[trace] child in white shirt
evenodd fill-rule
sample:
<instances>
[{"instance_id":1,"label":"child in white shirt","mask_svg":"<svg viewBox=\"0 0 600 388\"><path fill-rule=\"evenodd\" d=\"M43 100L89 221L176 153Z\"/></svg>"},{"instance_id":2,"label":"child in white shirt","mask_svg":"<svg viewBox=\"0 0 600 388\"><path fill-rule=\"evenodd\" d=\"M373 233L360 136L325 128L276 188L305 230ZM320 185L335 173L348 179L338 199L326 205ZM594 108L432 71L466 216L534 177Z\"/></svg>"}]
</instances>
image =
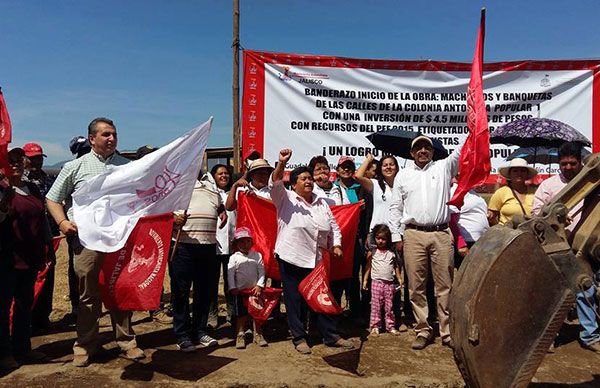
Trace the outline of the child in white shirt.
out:
<instances>
[{"instance_id":1,"label":"child in white shirt","mask_svg":"<svg viewBox=\"0 0 600 388\"><path fill-rule=\"evenodd\" d=\"M236 328L237 332L236 345L237 349L245 349L245 339L244 334L246 323L248 319L248 311L246 306L244 306L244 296L240 294L240 290L252 290L252 295L256 296L260 296L265 285L265 271L261 254L251 249L253 245L252 233L248 228L240 227L235 230L233 242L233 248L236 252L232 254L229 260L227 274L230 293L236 297L233 314L236 318ZM254 320L254 342L260 346L263 347L268 345L263 336L260 325Z\"/></svg>"}]
</instances>

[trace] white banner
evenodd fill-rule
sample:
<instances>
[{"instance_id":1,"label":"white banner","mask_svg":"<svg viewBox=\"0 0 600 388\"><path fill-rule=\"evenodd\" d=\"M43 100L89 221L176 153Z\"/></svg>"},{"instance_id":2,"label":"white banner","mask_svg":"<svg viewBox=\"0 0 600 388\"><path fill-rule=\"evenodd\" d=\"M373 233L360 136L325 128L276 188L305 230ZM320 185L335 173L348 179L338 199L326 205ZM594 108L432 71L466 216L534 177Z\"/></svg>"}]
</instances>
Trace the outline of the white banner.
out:
<instances>
[{"instance_id":1,"label":"white banner","mask_svg":"<svg viewBox=\"0 0 600 388\"><path fill-rule=\"evenodd\" d=\"M89 249L102 252L115 252L123 247L140 217L160 214L188 208L194 186L202 165L203 157L212 123L212 116L208 121L160 149L126 165L112 166L103 173L85 182L73 195L74 220L78 227L78 236L83 246Z\"/></svg>"},{"instance_id":2,"label":"white banner","mask_svg":"<svg viewBox=\"0 0 600 388\"><path fill-rule=\"evenodd\" d=\"M294 163L305 164L315 155L325 155L333 167L341 155L353 156L359 165L368 152L381 156L365 136L375 132L398 127L419 132L440 139L450 153L467 134L466 117L466 92L470 75L470 64L424 61L389 61L307 56L246 51L244 59L243 146L245 156L254 149L261 151L267 160L276 161L279 148L288 147L294 149ZM571 125L591 140L600 128L598 113L594 113L594 74L600 73L600 61L527 61L487 64L484 68L484 91L491 131L504 124L524 117L539 117L555 119ZM506 162L506 157L517 148L503 145L491 145L493 173ZM541 173L554 173L559 166L536 164Z\"/></svg>"}]
</instances>

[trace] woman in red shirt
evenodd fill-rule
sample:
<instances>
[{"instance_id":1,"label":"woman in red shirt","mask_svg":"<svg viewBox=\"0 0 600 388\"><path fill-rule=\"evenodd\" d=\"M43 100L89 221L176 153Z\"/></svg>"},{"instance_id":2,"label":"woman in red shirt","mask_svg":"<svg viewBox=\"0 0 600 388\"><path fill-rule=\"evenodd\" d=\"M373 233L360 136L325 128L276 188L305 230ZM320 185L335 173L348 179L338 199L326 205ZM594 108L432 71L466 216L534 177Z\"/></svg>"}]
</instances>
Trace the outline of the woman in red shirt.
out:
<instances>
[{"instance_id":1,"label":"woman in red shirt","mask_svg":"<svg viewBox=\"0 0 600 388\"><path fill-rule=\"evenodd\" d=\"M0 369L13 369L19 366L15 359L24 362L43 359L45 355L31 350L31 310L33 302L34 286L38 271L43 267L45 255L45 245L51 240L44 208L44 199L35 185L22 180L24 169L24 151L20 148L15 148L8 152L8 167L5 172L6 178L0 182L0 349ZM14 299L12 319L12 333L10 329L10 310Z\"/></svg>"}]
</instances>

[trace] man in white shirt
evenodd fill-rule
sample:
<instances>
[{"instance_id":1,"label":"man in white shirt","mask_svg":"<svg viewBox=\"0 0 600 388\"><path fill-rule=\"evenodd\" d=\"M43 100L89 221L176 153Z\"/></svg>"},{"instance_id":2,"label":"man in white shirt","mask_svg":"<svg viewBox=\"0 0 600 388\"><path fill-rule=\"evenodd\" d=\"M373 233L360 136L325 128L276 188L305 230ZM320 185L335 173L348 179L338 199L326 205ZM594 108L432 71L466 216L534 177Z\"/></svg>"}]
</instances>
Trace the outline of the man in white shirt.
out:
<instances>
[{"instance_id":1,"label":"man in white shirt","mask_svg":"<svg viewBox=\"0 0 600 388\"><path fill-rule=\"evenodd\" d=\"M460 243L458 246L458 251L455 257L455 266L458 270L464 257L468 254L469 250L482 235L486 233L489 228L489 224L487 216L488 209L485 200L478 195L471 189L465 194L463 206L459 209L454 206L450 206L452 216L456 218L459 233L466 245L462 249ZM451 196L453 195L458 185L454 184L451 190Z\"/></svg>"},{"instance_id":2,"label":"man in white shirt","mask_svg":"<svg viewBox=\"0 0 600 388\"><path fill-rule=\"evenodd\" d=\"M414 163L399 171L394 182L392 202L390 206L389 226L392 232L392 241L396 243L396 250L401 253L404 248L404 256L412 308L417 323L415 329L417 336L411 347L417 350L424 349L433 339L432 329L428 322L428 308L426 294L426 284L430 265L433 275L440 330L443 345L453 347L449 329L448 300L453 278L453 238L449 228L450 210L447 203L450 198L451 181L458 171L460 151L462 144L445 160L433 161L433 143L429 137L420 135L411 142L411 153Z\"/></svg>"},{"instance_id":3,"label":"man in white shirt","mask_svg":"<svg viewBox=\"0 0 600 388\"><path fill-rule=\"evenodd\" d=\"M86 367L90 364L90 358L100 350L99 321L102 310L102 303L98 285L100 272L104 258L104 253L90 250L83 247L77 236L78 228L73 220L72 195L84 182L102 173L109 165L124 165L130 161L116 153L117 139L117 132L115 124L107 118L100 117L91 121L88 127L88 137L92 150L80 158L65 164L59 175L46 195L47 209L64 235L73 236L74 270L79 281L79 299L77 319L77 339L73 347L74 353L73 366ZM131 322L132 311L111 310L111 318L117 343L124 357L134 360L145 358L143 351L138 348Z\"/></svg>"}]
</instances>

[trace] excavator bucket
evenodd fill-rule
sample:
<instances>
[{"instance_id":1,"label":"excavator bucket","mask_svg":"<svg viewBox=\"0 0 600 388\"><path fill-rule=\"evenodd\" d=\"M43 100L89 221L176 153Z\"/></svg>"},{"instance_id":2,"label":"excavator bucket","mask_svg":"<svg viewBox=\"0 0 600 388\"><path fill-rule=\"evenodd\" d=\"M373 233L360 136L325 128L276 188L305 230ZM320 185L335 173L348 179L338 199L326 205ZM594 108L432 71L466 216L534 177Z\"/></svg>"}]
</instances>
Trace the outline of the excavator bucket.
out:
<instances>
[{"instance_id":1,"label":"excavator bucket","mask_svg":"<svg viewBox=\"0 0 600 388\"><path fill-rule=\"evenodd\" d=\"M532 232L498 226L491 229L474 245L458 272L453 286L450 303L450 330L455 343L454 356L464 379L468 387L526 387L535 373L561 326L575 298L559 268L552 259L543 249Z\"/></svg>"}]
</instances>

